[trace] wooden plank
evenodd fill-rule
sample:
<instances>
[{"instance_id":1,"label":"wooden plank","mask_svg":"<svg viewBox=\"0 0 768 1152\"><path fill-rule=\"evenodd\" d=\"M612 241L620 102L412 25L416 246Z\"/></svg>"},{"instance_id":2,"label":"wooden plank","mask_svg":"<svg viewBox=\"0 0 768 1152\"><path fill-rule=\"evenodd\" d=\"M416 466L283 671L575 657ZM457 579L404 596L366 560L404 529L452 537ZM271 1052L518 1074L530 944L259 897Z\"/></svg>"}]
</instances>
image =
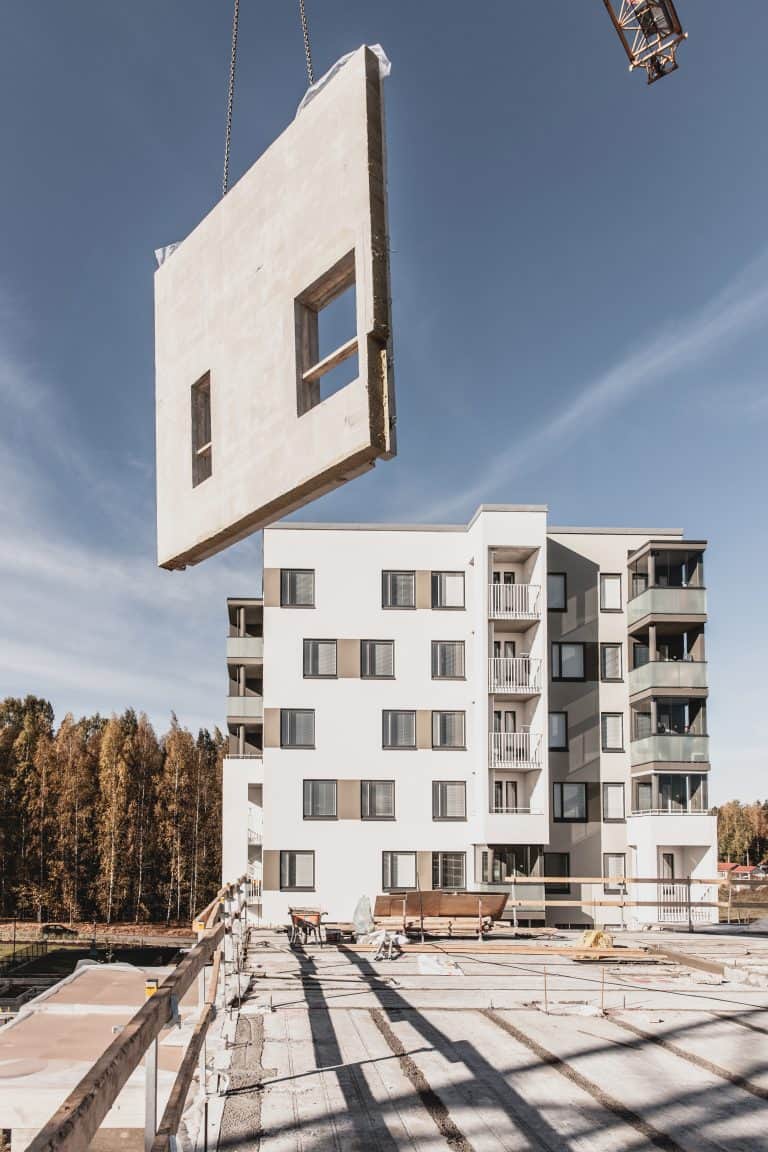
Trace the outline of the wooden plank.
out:
<instances>
[{"instance_id":1,"label":"wooden plank","mask_svg":"<svg viewBox=\"0 0 768 1152\"><path fill-rule=\"evenodd\" d=\"M357 353L358 347L357 336L342 345L332 353L325 357L302 374L302 378L305 383L312 383Z\"/></svg>"},{"instance_id":2,"label":"wooden plank","mask_svg":"<svg viewBox=\"0 0 768 1152\"><path fill-rule=\"evenodd\" d=\"M207 933L137 1012L81 1080L28 1147L28 1152L86 1152L95 1134L130 1076L139 1065L149 1045L173 1017L173 1000L178 1003L196 978L201 968L208 964L212 955L224 936L224 923Z\"/></svg>"}]
</instances>

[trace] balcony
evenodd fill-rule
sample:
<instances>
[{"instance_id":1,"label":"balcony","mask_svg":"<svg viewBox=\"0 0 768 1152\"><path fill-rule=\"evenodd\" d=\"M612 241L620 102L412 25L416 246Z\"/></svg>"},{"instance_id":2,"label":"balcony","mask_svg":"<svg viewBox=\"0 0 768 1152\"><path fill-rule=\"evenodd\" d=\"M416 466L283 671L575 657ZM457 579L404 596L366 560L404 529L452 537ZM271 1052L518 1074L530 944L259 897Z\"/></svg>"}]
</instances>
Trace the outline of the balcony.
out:
<instances>
[{"instance_id":1,"label":"balcony","mask_svg":"<svg viewBox=\"0 0 768 1152\"><path fill-rule=\"evenodd\" d=\"M251 636L229 636L227 640L226 656L228 661L235 661L242 664L259 663L263 661L264 642L263 637Z\"/></svg>"},{"instance_id":2,"label":"balcony","mask_svg":"<svg viewBox=\"0 0 768 1152\"><path fill-rule=\"evenodd\" d=\"M654 735L649 735L631 740L631 765L636 766L654 763L709 763L709 738L705 735L668 733Z\"/></svg>"},{"instance_id":3,"label":"balcony","mask_svg":"<svg viewBox=\"0 0 768 1152\"><path fill-rule=\"evenodd\" d=\"M539 769L541 765L540 758L541 735L535 733L525 732L491 732L489 736L489 763L491 767L503 767L515 770Z\"/></svg>"},{"instance_id":4,"label":"balcony","mask_svg":"<svg viewBox=\"0 0 768 1152\"><path fill-rule=\"evenodd\" d=\"M263 720L263 697L259 695L241 696L234 696L230 695L227 699L227 716L229 720L236 722L240 720Z\"/></svg>"},{"instance_id":5,"label":"balcony","mask_svg":"<svg viewBox=\"0 0 768 1152\"><path fill-rule=\"evenodd\" d=\"M519 620L529 622L539 620L541 616L541 586L529 584L508 584L497 583L489 585L489 615L492 620Z\"/></svg>"},{"instance_id":6,"label":"balcony","mask_svg":"<svg viewBox=\"0 0 768 1152\"><path fill-rule=\"evenodd\" d=\"M653 690L680 690L684 693L693 690L705 690L707 686L707 665L705 661L682 660L657 660L648 662L630 671L629 680L630 696Z\"/></svg>"},{"instance_id":7,"label":"balcony","mask_svg":"<svg viewBox=\"0 0 768 1152\"><path fill-rule=\"evenodd\" d=\"M263 838L263 809L256 805L249 803L248 808L247 838L250 845L261 845Z\"/></svg>"},{"instance_id":8,"label":"balcony","mask_svg":"<svg viewBox=\"0 0 768 1152\"><path fill-rule=\"evenodd\" d=\"M541 659L523 656L521 657L493 657L489 659L489 691L495 694L523 697L530 697L541 692Z\"/></svg>"},{"instance_id":9,"label":"balcony","mask_svg":"<svg viewBox=\"0 0 768 1152\"><path fill-rule=\"evenodd\" d=\"M701 587L684 587L654 586L647 589L630 600L627 605L628 622L630 629L640 621L650 617L684 618L691 617L703 618L706 614L706 590Z\"/></svg>"}]
</instances>

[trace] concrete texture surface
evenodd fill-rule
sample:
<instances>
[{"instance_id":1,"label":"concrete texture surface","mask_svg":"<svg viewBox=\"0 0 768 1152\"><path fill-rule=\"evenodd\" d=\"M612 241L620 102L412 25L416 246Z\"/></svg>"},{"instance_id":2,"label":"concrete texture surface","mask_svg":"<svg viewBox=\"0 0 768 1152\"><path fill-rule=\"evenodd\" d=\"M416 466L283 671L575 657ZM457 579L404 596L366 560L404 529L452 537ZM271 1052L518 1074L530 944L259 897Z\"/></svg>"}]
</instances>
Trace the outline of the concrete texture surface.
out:
<instances>
[{"instance_id":1,"label":"concrete texture surface","mask_svg":"<svg viewBox=\"0 0 768 1152\"><path fill-rule=\"evenodd\" d=\"M392 373L383 107L378 58L368 49L361 47L314 97L263 155L158 269L155 276L158 553L160 566L178 568L203 559L394 454L394 393ZM304 373L331 350L320 348L313 333L314 317L332 294L331 273L337 286L354 276L358 375L326 399L304 379ZM212 474L193 487L192 450L192 388L209 374Z\"/></svg>"},{"instance_id":2,"label":"concrete texture surface","mask_svg":"<svg viewBox=\"0 0 768 1152\"><path fill-rule=\"evenodd\" d=\"M462 953L460 944L445 945L462 974L432 977L421 972L417 953L374 964L369 953L334 947L291 950L282 934L254 933L248 959L254 979L241 1013L218 1147L268 1152L450 1149L454 1152L545 1149L549 1152L615 1152L653 1148L676 1152L761 1149L768 1146L768 993L744 982L669 962L580 964L567 957ZM746 948L768 956L768 940L645 934L621 942L644 943L731 957ZM558 945L576 938L564 933Z\"/></svg>"}]
</instances>

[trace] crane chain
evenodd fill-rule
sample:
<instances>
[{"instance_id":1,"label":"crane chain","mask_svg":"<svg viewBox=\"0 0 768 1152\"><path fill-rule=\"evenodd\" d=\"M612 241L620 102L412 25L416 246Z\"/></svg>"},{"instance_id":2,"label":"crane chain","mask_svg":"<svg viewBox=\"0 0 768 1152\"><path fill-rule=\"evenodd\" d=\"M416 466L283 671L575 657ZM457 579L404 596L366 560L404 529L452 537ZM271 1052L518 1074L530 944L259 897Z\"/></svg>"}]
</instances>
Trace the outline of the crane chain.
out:
<instances>
[{"instance_id":1,"label":"crane chain","mask_svg":"<svg viewBox=\"0 0 768 1152\"><path fill-rule=\"evenodd\" d=\"M227 194L229 181L229 167L232 125L236 66L240 0L235 0L233 18L230 69L229 78L225 143L224 164L222 187L222 198Z\"/></svg>"},{"instance_id":2,"label":"crane chain","mask_svg":"<svg viewBox=\"0 0 768 1152\"><path fill-rule=\"evenodd\" d=\"M313 68L308 23L306 13L304 0L299 0L299 6L307 70L308 80L311 87L314 83L314 73Z\"/></svg>"}]
</instances>

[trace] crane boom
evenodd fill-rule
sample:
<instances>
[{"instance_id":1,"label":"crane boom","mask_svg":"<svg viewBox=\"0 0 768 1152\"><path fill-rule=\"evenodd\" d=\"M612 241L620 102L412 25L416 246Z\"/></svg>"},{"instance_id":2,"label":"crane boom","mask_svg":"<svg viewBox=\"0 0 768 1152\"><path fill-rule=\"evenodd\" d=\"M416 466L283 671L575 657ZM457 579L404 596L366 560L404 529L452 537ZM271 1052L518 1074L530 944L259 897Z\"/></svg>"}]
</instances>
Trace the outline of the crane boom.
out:
<instances>
[{"instance_id":1,"label":"crane boom","mask_svg":"<svg viewBox=\"0 0 768 1152\"><path fill-rule=\"evenodd\" d=\"M676 53L678 46L688 35L683 31L673 0L602 0L628 56L631 70L640 67L645 69L649 84L677 69Z\"/></svg>"}]
</instances>

